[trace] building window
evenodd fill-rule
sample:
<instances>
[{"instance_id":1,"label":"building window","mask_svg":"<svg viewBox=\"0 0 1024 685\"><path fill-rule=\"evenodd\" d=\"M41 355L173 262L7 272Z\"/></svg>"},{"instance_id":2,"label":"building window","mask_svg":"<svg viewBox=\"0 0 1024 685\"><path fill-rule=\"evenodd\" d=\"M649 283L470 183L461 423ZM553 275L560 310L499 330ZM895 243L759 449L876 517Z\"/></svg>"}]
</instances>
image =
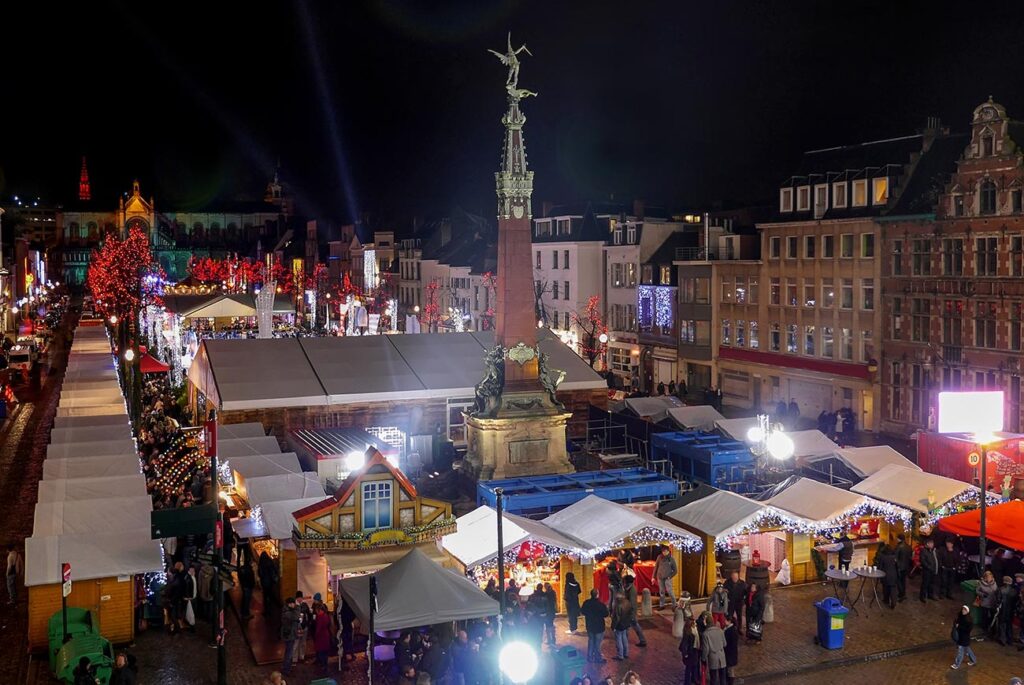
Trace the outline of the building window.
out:
<instances>
[{"instance_id":1,"label":"building window","mask_svg":"<svg viewBox=\"0 0 1024 685\"><path fill-rule=\"evenodd\" d=\"M867 205L867 179L862 179L853 181L853 192L852 203L853 207L863 207Z\"/></svg>"},{"instance_id":2,"label":"building window","mask_svg":"<svg viewBox=\"0 0 1024 685\"><path fill-rule=\"evenodd\" d=\"M671 266L660 266L660 285L671 285Z\"/></svg>"},{"instance_id":3,"label":"building window","mask_svg":"<svg viewBox=\"0 0 1024 685\"><path fill-rule=\"evenodd\" d=\"M362 486L362 530L367 531L392 527L392 484L391 480L366 482Z\"/></svg>"},{"instance_id":4,"label":"building window","mask_svg":"<svg viewBox=\"0 0 1024 685\"><path fill-rule=\"evenodd\" d=\"M613 232L613 245L622 245L622 230L617 228Z\"/></svg>"},{"instance_id":5,"label":"building window","mask_svg":"<svg viewBox=\"0 0 1024 685\"><path fill-rule=\"evenodd\" d=\"M723 276L721 280L721 302L730 303L733 301L734 291L734 283L729 277Z\"/></svg>"},{"instance_id":6,"label":"building window","mask_svg":"<svg viewBox=\"0 0 1024 685\"><path fill-rule=\"evenodd\" d=\"M622 348L609 348L610 363L613 370L628 374L631 370L630 350Z\"/></svg>"},{"instance_id":7,"label":"building window","mask_svg":"<svg viewBox=\"0 0 1024 685\"><path fill-rule=\"evenodd\" d=\"M814 279L810 278L803 278L803 307L815 307L815 288Z\"/></svg>"},{"instance_id":8,"label":"building window","mask_svg":"<svg viewBox=\"0 0 1024 685\"><path fill-rule=\"evenodd\" d=\"M1022 311L1022 303L1014 301L1011 305L1010 334L1010 349L1020 352L1021 348L1022 332L1021 328L1024 323L1024 311Z\"/></svg>"},{"instance_id":9,"label":"building window","mask_svg":"<svg viewBox=\"0 0 1024 685\"><path fill-rule=\"evenodd\" d=\"M787 306L793 307L798 306L797 284L795 279L791 278L786 278L786 298Z\"/></svg>"},{"instance_id":10,"label":"building window","mask_svg":"<svg viewBox=\"0 0 1024 685\"><path fill-rule=\"evenodd\" d=\"M629 225L627 228L627 244L635 244L636 240L636 234L637 230L635 225Z\"/></svg>"},{"instance_id":11,"label":"building window","mask_svg":"<svg viewBox=\"0 0 1024 685\"><path fill-rule=\"evenodd\" d=\"M555 301L559 299L559 281L552 281L551 287L552 291L552 297Z\"/></svg>"},{"instance_id":12,"label":"building window","mask_svg":"<svg viewBox=\"0 0 1024 685\"><path fill-rule=\"evenodd\" d=\"M814 259L816 255L816 240L815 236L804 236L804 257L808 259Z\"/></svg>"},{"instance_id":13,"label":"building window","mask_svg":"<svg viewBox=\"0 0 1024 685\"><path fill-rule=\"evenodd\" d=\"M865 310L870 311L874 310L875 298L875 288L873 279L862 279L861 283L862 303L862 309Z\"/></svg>"},{"instance_id":14,"label":"building window","mask_svg":"<svg viewBox=\"0 0 1024 685\"><path fill-rule=\"evenodd\" d=\"M833 206L836 208L845 208L847 205L847 186L846 182L833 183Z\"/></svg>"},{"instance_id":15,"label":"building window","mask_svg":"<svg viewBox=\"0 0 1024 685\"><path fill-rule=\"evenodd\" d=\"M626 321L627 328L624 330L631 331L636 331L637 326L636 309L635 305L628 304L625 305Z\"/></svg>"},{"instance_id":16,"label":"building window","mask_svg":"<svg viewBox=\"0 0 1024 685\"><path fill-rule=\"evenodd\" d=\"M849 328L841 328L840 345L840 357L842 360L853 361L853 341L852 330Z\"/></svg>"},{"instance_id":17,"label":"building window","mask_svg":"<svg viewBox=\"0 0 1024 685\"><path fill-rule=\"evenodd\" d=\"M759 280L755 277L750 277L748 281L748 300L749 304L758 304L759 296Z\"/></svg>"},{"instance_id":18,"label":"building window","mask_svg":"<svg viewBox=\"0 0 1024 685\"><path fill-rule=\"evenodd\" d=\"M684 344L694 344L696 332L696 325L694 320L684 320L680 322L680 341Z\"/></svg>"},{"instance_id":19,"label":"building window","mask_svg":"<svg viewBox=\"0 0 1024 685\"><path fill-rule=\"evenodd\" d=\"M731 323L729 319L721 319L721 344L726 346L731 345Z\"/></svg>"},{"instance_id":20,"label":"building window","mask_svg":"<svg viewBox=\"0 0 1024 685\"><path fill-rule=\"evenodd\" d=\"M834 235L822 235L822 258L829 259L834 259Z\"/></svg>"},{"instance_id":21,"label":"building window","mask_svg":"<svg viewBox=\"0 0 1024 685\"><path fill-rule=\"evenodd\" d=\"M570 300L570 288L569 281L563 281L563 300Z\"/></svg>"},{"instance_id":22,"label":"building window","mask_svg":"<svg viewBox=\"0 0 1024 685\"><path fill-rule=\"evenodd\" d=\"M975 303L975 346L983 348L996 348L997 303L994 301L980 301Z\"/></svg>"},{"instance_id":23,"label":"building window","mask_svg":"<svg viewBox=\"0 0 1024 685\"><path fill-rule=\"evenodd\" d=\"M1010 191L1010 200L1011 212L1017 214L1021 213L1022 209L1022 190L1018 188Z\"/></svg>"},{"instance_id":24,"label":"building window","mask_svg":"<svg viewBox=\"0 0 1024 685\"><path fill-rule=\"evenodd\" d=\"M569 250L563 250L563 269L569 269L570 265Z\"/></svg>"},{"instance_id":25,"label":"building window","mask_svg":"<svg viewBox=\"0 0 1024 685\"><path fill-rule=\"evenodd\" d=\"M827 358L834 358L834 332L832 327L826 326L822 326L822 357Z\"/></svg>"},{"instance_id":26,"label":"building window","mask_svg":"<svg viewBox=\"0 0 1024 685\"><path fill-rule=\"evenodd\" d=\"M653 265L649 264L644 264L642 267L641 280L643 284L649 285L653 285Z\"/></svg>"},{"instance_id":27,"label":"building window","mask_svg":"<svg viewBox=\"0 0 1024 685\"><path fill-rule=\"evenodd\" d=\"M842 278L841 281L841 288L840 309L852 309L854 300L853 291L853 279Z\"/></svg>"},{"instance_id":28,"label":"building window","mask_svg":"<svg viewBox=\"0 0 1024 685\"><path fill-rule=\"evenodd\" d=\"M931 269L931 250L930 240L926 239L916 239L912 241L911 249L912 255L912 275L917 276L926 275L930 275Z\"/></svg>"},{"instance_id":29,"label":"building window","mask_svg":"<svg viewBox=\"0 0 1024 685\"><path fill-rule=\"evenodd\" d=\"M942 240L942 274L948 276L959 276L963 274L963 239L954 239L946 238Z\"/></svg>"},{"instance_id":30,"label":"building window","mask_svg":"<svg viewBox=\"0 0 1024 685\"><path fill-rule=\"evenodd\" d=\"M976 275L981 276L997 276L997 268L998 242L996 237L984 237L975 239L975 251Z\"/></svg>"},{"instance_id":31,"label":"building window","mask_svg":"<svg viewBox=\"0 0 1024 685\"><path fill-rule=\"evenodd\" d=\"M769 257L773 259L777 259L780 257L781 243L781 238L777 236L769 237Z\"/></svg>"},{"instance_id":32,"label":"building window","mask_svg":"<svg viewBox=\"0 0 1024 685\"><path fill-rule=\"evenodd\" d=\"M781 289L780 284L780 279L777 277L770 277L770 305L780 305L780 293Z\"/></svg>"},{"instance_id":33,"label":"building window","mask_svg":"<svg viewBox=\"0 0 1024 685\"><path fill-rule=\"evenodd\" d=\"M744 304L748 302L748 294L746 285L747 283L746 278L742 276L735 276L735 301L740 304Z\"/></svg>"},{"instance_id":34,"label":"building window","mask_svg":"<svg viewBox=\"0 0 1024 685\"><path fill-rule=\"evenodd\" d=\"M571 234L571 219L557 219L556 222L556 235L565 235L567 236Z\"/></svg>"},{"instance_id":35,"label":"building window","mask_svg":"<svg viewBox=\"0 0 1024 685\"><path fill-rule=\"evenodd\" d=\"M891 381L889 411L891 420L902 420L903 412L900 392L901 386L901 362L893 362L891 366L890 379Z\"/></svg>"},{"instance_id":36,"label":"building window","mask_svg":"<svg viewBox=\"0 0 1024 685\"><path fill-rule=\"evenodd\" d=\"M798 242L799 240L797 236L788 236L786 240L787 242L787 253L786 255L788 259L796 259L798 255Z\"/></svg>"},{"instance_id":37,"label":"building window","mask_svg":"<svg viewBox=\"0 0 1024 685\"><path fill-rule=\"evenodd\" d=\"M775 352L780 352L780 339L781 335L780 330L780 324L776 323L770 323L769 346L769 350Z\"/></svg>"},{"instance_id":38,"label":"building window","mask_svg":"<svg viewBox=\"0 0 1024 685\"><path fill-rule=\"evenodd\" d=\"M874 359L874 351L873 332L869 330L865 330L861 332L861 361L866 363Z\"/></svg>"},{"instance_id":39,"label":"building window","mask_svg":"<svg viewBox=\"0 0 1024 685\"><path fill-rule=\"evenodd\" d=\"M695 298L695 278L681 278L679 284L680 302L685 303L693 303Z\"/></svg>"},{"instance_id":40,"label":"building window","mask_svg":"<svg viewBox=\"0 0 1024 685\"><path fill-rule=\"evenodd\" d=\"M953 215L957 217L963 217L965 214L965 206L964 197L960 194L952 196L953 211Z\"/></svg>"},{"instance_id":41,"label":"building window","mask_svg":"<svg viewBox=\"0 0 1024 685\"><path fill-rule=\"evenodd\" d=\"M553 310L552 313L553 329L560 329L560 314L558 310Z\"/></svg>"},{"instance_id":42,"label":"building window","mask_svg":"<svg viewBox=\"0 0 1024 685\"><path fill-rule=\"evenodd\" d=\"M823 216L828 207L828 185L815 185L815 216L818 217Z\"/></svg>"},{"instance_id":43,"label":"building window","mask_svg":"<svg viewBox=\"0 0 1024 685\"><path fill-rule=\"evenodd\" d=\"M804 354L811 356L816 355L815 332L815 327L812 325L804 325Z\"/></svg>"},{"instance_id":44,"label":"building window","mask_svg":"<svg viewBox=\"0 0 1024 685\"><path fill-rule=\"evenodd\" d=\"M541 253L538 249L538 251L536 251L536 264L535 268L537 269L541 269L542 268L541 261Z\"/></svg>"},{"instance_id":45,"label":"building window","mask_svg":"<svg viewBox=\"0 0 1024 685\"><path fill-rule=\"evenodd\" d=\"M902 320L902 299L898 297L893 298L892 306L891 331L889 337L894 340L898 340L901 339Z\"/></svg>"},{"instance_id":46,"label":"building window","mask_svg":"<svg viewBox=\"0 0 1024 685\"><path fill-rule=\"evenodd\" d=\"M695 304L710 304L710 278L695 278Z\"/></svg>"},{"instance_id":47,"label":"building window","mask_svg":"<svg viewBox=\"0 0 1024 685\"><path fill-rule=\"evenodd\" d=\"M552 250L552 269L559 269L559 256L557 250Z\"/></svg>"},{"instance_id":48,"label":"building window","mask_svg":"<svg viewBox=\"0 0 1024 685\"><path fill-rule=\"evenodd\" d=\"M613 288L620 288L624 286L623 277L623 265L620 263L613 263L611 266L611 283Z\"/></svg>"},{"instance_id":49,"label":"building window","mask_svg":"<svg viewBox=\"0 0 1024 685\"><path fill-rule=\"evenodd\" d=\"M1024 275L1024 236L1017 235L1011 237L1010 260L1010 267L1012 276L1019 277Z\"/></svg>"},{"instance_id":50,"label":"building window","mask_svg":"<svg viewBox=\"0 0 1024 685\"><path fill-rule=\"evenodd\" d=\"M841 248L840 255L841 258L852 258L854 255L854 234L842 234L840 237Z\"/></svg>"},{"instance_id":51,"label":"building window","mask_svg":"<svg viewBox=\"0 0 1024 685\"><path fill-rule=\"evenodd\" d=\"M780 191L780 212L791 212L793 209L793 188L782 188Z\"/></svg>"},{"instance_id":52,"label":"building window","mask_svg":"<svg viewBox=\"0 0 1024 685\"><path fill-rule=\"evenodd\" d=\"M895 276L899 276L903 275L903 263L902 259L903 255L903 240L893 240L892 245L891 272Z\"/></svg>"},{"instance_id":53,"label":"building window","mask_svg":"<svg viewBox=\"0 0 1024 685\"><path fill-rule=\"evenodd\" d=\"M981 155L984 157L988 157L993 156L993 136L988 133L981 136Z\"/></svg>"},{"instance_id":54,"label":"building window","mask_svg":"<svg viewBox=\"0 0 1024 685\"><path fill-rule=\"evenodd\" d=\"M873 258L875 255L875 237L873 233L861 234L861 258Z\"/></svg>"},{"instance_id":55,"label":"building window","mask_svg":"<svg viewBox=\"0 0 1024 685\"><path fill-rule=\"evenodd\" d=\"M875 205L885 205L888 199L888 178L872 178L872 203Z\"/></svg>"},{"instance_id":56,"label":"building window","mask_svg":"<svg viewBox=\"0 0 1024 685\"><path fill-rule=\"evenodd\" d=\"M990 215L996 213L996 187L994 182L989 179L985 179L980 183L979 192L979 210L981 215Z\"/></svg>"},{"instance_id":57,"label":"building window","mask_svg":"<svg viewBox=\"0 0 1024 685\"><path fill-rule=\"evenodd\" d=\"M960 300L945 300L943 304L942 319L942 338L943 344L951 346L962 346L963 342L962 330L963 326L963 312L964 302ZM961 361L959 357L960 353L947 350L944 354L946 363L956 363ZM957 359L949 358L956 354Z\"/></svg>"},{"instance_id":58,"label":"building window","mask_svg":"<svg viewBox=\"0 0 1024 685\"><path fill-rule=\"evenodd\" d=\"M711 342L711 321L696 321L696 344L700 346L710 346Z\"/></svg>"},{"instance_id":59,"label":"building window","mask_svg":"<svg viewBox=\"0 0 1024 685\"><path fill-rule=\"evenodd\" d=\"M787 352L794 354L798 352L797 333L797 324L787 324Z\"/></svg>"},{"instance_id":60,"label":"building window","mask_svg":"<svg viewBox=\"0 0 1024 685\"><path fill-rule=\"evenodd\" d=\"M636 264L630 262L625 264L625 281L626 287L634 288L637 284L637 269Z\"/></svg>"},{"instance_id":61,"label":"building window","mask_svg":"<svg viewBox=\"0 0 1024 685\"><path fill-rule=\"evenodd\" d=\"M912 341L919 342L929 342L929 319L930 311L929 300L922 298L912 298Z\"/></svg>"},{"instance_id":62,"label":"building window","mask_svg":"<svg viewBox=\"0 0 1024 685\"><path fill-rule=\"evenodd\" d=\"M752 319L749 323L749 347L752 349L759 349L759 339L758 322Z\"/></svg>"},{"instance_id":63,"label":"building window","mask_svg":"<svg viewBox=\"0 0 1024 685\"><path fill-rule=\"evenodd\" d=\"M797 211L808 211L810 208L810 186L802 186L797 189Z\"/></svg>"},{"instance_id":64,"label":"building window","mask_svg":"<svg viewBox=\"0 0 1024 685\"><path fill-rule=\"evenodd\" d=\"M834 291L834 282L832 278L823 278L821 290L822 291L821 304L822 308L830 309L834 307L834 302L835 298Z\"/></svg>"}]
</instances>

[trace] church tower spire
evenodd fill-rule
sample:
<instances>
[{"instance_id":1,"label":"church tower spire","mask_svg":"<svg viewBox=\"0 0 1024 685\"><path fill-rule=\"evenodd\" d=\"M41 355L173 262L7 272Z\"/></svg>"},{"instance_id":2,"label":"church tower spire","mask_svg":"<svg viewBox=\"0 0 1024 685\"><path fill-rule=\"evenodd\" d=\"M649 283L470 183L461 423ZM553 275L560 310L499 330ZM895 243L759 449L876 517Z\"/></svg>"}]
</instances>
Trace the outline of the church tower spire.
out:
<instances>
[{"instance_id":1,"label":"church tower spire","mask_svg":"<svg viewBox=\"0 0 1024 685\"><path fill-rule=\"evenodd\" d=\"M81 201L87 201L91 200L91 191L86 159L83 155L80 173L79 188L79 192L78 199Z\"/></svg>"}]
</instances>

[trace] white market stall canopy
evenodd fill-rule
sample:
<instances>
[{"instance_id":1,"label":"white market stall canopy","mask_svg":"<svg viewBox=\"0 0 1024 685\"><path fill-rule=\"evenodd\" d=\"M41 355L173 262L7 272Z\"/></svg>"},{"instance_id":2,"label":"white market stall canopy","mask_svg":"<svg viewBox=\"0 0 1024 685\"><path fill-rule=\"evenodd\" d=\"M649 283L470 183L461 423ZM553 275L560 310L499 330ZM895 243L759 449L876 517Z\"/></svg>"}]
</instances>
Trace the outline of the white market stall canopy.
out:
<instances>
[{"instance_id":1,"label":"white market stall canopy","mask_svg":"<svg viewBox=\"0 0 1024 685\"><path fill-rule=\"evenodd\" d=\"M272 436L261 436L263 437L244 438L221 440L218 436L217 447L217 454L219 459L229 459L248 455L277 454L281 452L281 448L276 438Z\"/></svg>"},{"instance_id":2,"label":"white market stall canopy","mask_svg":"<svg viewBox=\"0 0 1024 685\"><path fill-rule=\"evenodd\" d=\"M979 489L967 483L937 475L896 465L887 465L851 488L855 492L921 513L928 513L953 499L970 491L977 493ZM928 503L930 494L932 503Z\"/></svg>"},{"instance_id":3,"label":"white market stall canopy","mask_svg":"<svg viewBox=\"0 0 1024 685\"><path fill-rule=\"evenodd\" d=\"M205 339L188 371L188 380L221 410L233 410L354 403L360 402L473 396L474 388L484 374L484 356L493 345L493 334L489 332L426 334L270 339ZM540 332L539 346L549 357L549 368L566 371L560 390L607 389L607 383L582 359L548 332Z\"/></svg>"},{"instance_id":4,"label":"white market stall canopy","mask_svg":"<svg viewBox=\"0 0 1024 685\"><path fill-rule=\"evenodd\" d=\"M245 295L222 294L199 304L181 314L183 318L217 318L256 317L256 310L252 298Z\"/></svg>"},{"instance_id":5,"label":"white market stall canopy","mask_svg":"<svg viewBox=\"0 0 1024 685\"><path fill-rule=\"evenodd\" d=\"M46 447L47 458L77 458L97 456L133 456L138 455L134 438L102 441L80 442L51 444Z\"/></svg>"},{"instance_id":6,"label":"white market stall canopy","mask_svg":"<svg viewBox=\"0 0 1024 685\"><path fill-rule=\"evenodd\" d=\"M125 583L130 581L129 575L162 571L162 557L158 540L150 540L150 530L148 526L127 530L96 532L78 535L44 536L34 536L26 540L25 571L25 586L61 583L61 564L65 562L71 563L73 582L112 577L124 578Z\"/></svg>"},{"instance_id":7,"label":"white market stall canopy","mask_svg":"<svg viewBox=\"0 0 1024 685\"><path fill-rule=\"evenodd\" d=\"M757 528L758 521L778 515L777 510L762 503L729 491L719 490L707 496L689 503L677 509L664 512L664 517L684 525L689 529L698 531L710 537L717 539L739 534Z\"/></svg>"},{"instance_id":8,"label":"white market stall canopy","mask_svg":"<svg viewBox=\"0 0 1024 685\"><path fill-rule=\"evenodd\" d=\"M54 430L63 430L73 428L83 428L107 426L129 427L129 422L126 414L113 414L111 415L87 416L57 416L54 420Z\"/></svg>"},{"instance_id":9,"label":"white market stall canopy","mask_svg":"<svg viewBox=\"0 0 1024 685\"><path fill-rule=\"evenodd\" d=\"M38 502L72 501L143 496L147 495L145 481L141 474L137 474L109 477L90 477L71 479L45 479L39 482Z\"/></svg>"},{"instance_id":10,"label":"white market stall canopy","mask_svg":"<svg viewBox=\"0 0 1024 685\"><path fill-rule=\"evenodd\" d=\"M246 478L236 483L236 488L244 495L250 506L255 506L277 501L315 498L319 501L325 499L327 495L319 481L316 473L290 473Z\"/></svg>"},{"instance_id":11,"label":"white market stall canopy","mask_svg":"<svg viewBox=\"0 0 1024 685\"><path fill-rule=\"evenodd\" d=\"M221 425L217 425L217 434L218 440L240 439L262 437L266 436L266 431L261 423L257 422L242 423Z\"/></svg>"},{"instance_id":12,"label":"white market stall canopy","mask_svg":"<svg viewBox=\"0 0 1024 685\"><path fill-rule=\"evenodd\" d=\"M96 442L132 439L132 434L128 422L120 422L114 425L82 426L67 428L53 428L50 433L50 440L52 444L58 444L82 442Z\"/></svg>"},{"instance_id":13,"label":"white market stall canopy","mask_svg":"<svg viewBox=\"0 0 1024 685\"><path fill-rule=\"evenodd\" d=\"M648 419L654 422L658 422L666 418L669 410L683 408L683 403L677 398L673 396L657 396L651 397L628 398L624 400L625 408L641 418Z\"/></svg>"},{"instance_id":14,"label":"white market stall canopy","mask_svg":"<svg viewBox=\"0 0 1024 685\"><path fill-rule=\"evenodd\" d=\"M875 446L842 448L837 449L833 455L817 458L808 459L806 463L810 464L833 457L839 460L861 478L867 478L888 465L894 465L914 470L921 471L919 467L890 446L886 445Z\"/></svg>"},{"instance_id":15,"label":"white market stall canopy","mask_svg":"<svg viewBox=\"0 0 1024 685\"><path fill-rule=\"evenodd\" d=\"M127 408L123 402L118 405L114 405L86 407L69 407L59 406L57 410L57 417L89 417L115 415L127 417Z\"/></svg>"},{"instance_id":16,"label":"white market stall canopy","mask_svg":"<svg viewBox=\"0 0 1024 685\"><path fill-rule=\"evenodd\" d=\"M442 537L442 548L469 569L496 558L497 554L497 512L489 506L481 506L457 519L457 532ZM523 543L528 541L542 544L569 554L578 553L579 542L568 538L540 522L504 513L502 524L503 543L505 552L517 549Z\"/></svg>"},{"instance_id":17,"label":"white market stall canopy","mask_svg":"<svg viewBox=\"0 0 1024 685\"><path fill-rule=\"evenodd\" d=\"M840 447L817 429L798 431L788 431L784 434L790 437L794 445L794 452L793 457L800 466L808 458L829 456L835 453Z\"/></svg>"},{"instance_id":18,"label":"white market stall canopy","mask_svg":"<svg viewBox=\"0 0 1024 685\"><path fill-rule=\"evenodd\" d=\"M715 422L716 427L726 435L736 440L748 443L747 434L751 428L758 427L759 423L757 417L747 417L749 418L722 419Z\"/></svg>"},{"instance_id":19,"label":"white market stall canopy","mask_svg":"<svg viewBox=\"0 0 1024 685\"><path fill-rule=\"evenodd\" d=\"M666 542L678 547L693 549L701 547L701 541L697 536L655 516L594 495L589 496L542 520L544 524L565 536L578 541L578 547L592 555L618 546L635 534L642 533L652 541L647 543Z\"/></svg>"},{"instance_id":20,"label":"white market stall canopy","mask_svg":"<svg viewBox=\"0 0 1024 685\"><path fill-rule=\"evenodd\" d=\"M127 530L149 522L152 509L152 499L147 495L141 496L85 500L38 502L35 506L33 536L43 536L83 534L105 531Z\"/></svg>"},{"instance_id":21,"label":"white market stall canopy","mask_svg":"<svg viewBox=\"0 0 1024 685\"><path fill-rule=\"evenodd\" d=\"M709 431L714 430L716 423L724 418L714 407L707 405L694 405L696 406L674 407L667 410L668 418L681 428L691 430Z\"/></svg>"},{"instance_id":22,"label":"white market stall canopy","mask_svg":"<svg viewBox=\"0 0 1024 685\"><path fill-rule=\"evenodd\" d=\"M229 459L228 464L234 475L236 486L246 479L285 474L298 474L303 472L295 452L283 453L259 455L246 455Z\"/></svg>"},{"instance_id":23,"label":"white market stall canopy","mask_svg":"<svg viewBox=\"0 0 1024 685\"><path fill-rule=\"evenodd\" d=\"M309 506L322 502L325 497L311 497L313 498L267 502L259 505L259 516L255 515L242 519L237 519L232 522L233 530L242 538L269 538L275 540L290 540L295 526L294 512Z\"/></svg>"},{"instance_id":24,"label":"white market stall canopy","mask_svg":"<svg viewBox=\"0 0 1024 685\"><path fill-rule=\"evenodd\" d=\"M905 509L899 510L884 502L807 478L798 478L778 494L765 501L765 503L791 516L802 520L811 527L823 529L838 525L847 518L856 515L870 515L874 513L909 520L910 512Z\"/></svg>"},{"instance_id":25,"label":"white market stall canopy","mask_svg":"<svg viewBox=\"0 0 1024 685\"><path fill-rule=\"evenodd\" d=\"M43 463L43 480L62 479L76 479L90 477L110 477L141 474L141 467L139 459L134 456L100 456L96 457L47 458Z\"/></svg>"},{"instance_id":26,"label":"white market stall canopy","mask_svg":"<svg viewBox=\"0 0 1024 685\"><path fill-rule=\"evenodd\" d=\"M372 616L374 630L389 631L455 621L461 621L495 615L500 610L498 602L490 598L472 581L460 574L442 567L418 549L412 548L407 554L387 567L375 573L377 589L377 609ZM364 625L370 625L370 575L342 579L339 584L340 592Z\"/></svg>"}]
</instances>

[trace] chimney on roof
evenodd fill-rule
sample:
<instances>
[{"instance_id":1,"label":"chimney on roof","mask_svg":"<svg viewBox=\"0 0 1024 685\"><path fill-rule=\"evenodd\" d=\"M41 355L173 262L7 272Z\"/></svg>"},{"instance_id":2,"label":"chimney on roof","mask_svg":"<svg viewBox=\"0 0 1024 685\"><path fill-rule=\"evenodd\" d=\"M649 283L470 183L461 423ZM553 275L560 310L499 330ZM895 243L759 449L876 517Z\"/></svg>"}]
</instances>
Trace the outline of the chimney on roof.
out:
<instances>
[{"instance_id":1,"label":"chimney on roof","mask_svg":"<svg viewBox=\"0 0 1024 685\"><path fill-rule=\"evenodd\" d=\"M550 212L553 207L553 203L549 200L544 200L541 205L541 217L544 218L549 216Z\"/></svg>"},{"instance_id":2,"label":"chimney on roof","mask_svg":"<svg viewBox=\"0 0 1024 685\"><path fill-rule=\"evenodd\" d=\"M949 132L948 127L944 127L939 117L935 116L927 116L925 126L921 132L923 137L922 148L922 152L926 152L929 149L935 138L941 135L947 135Z\"/></svg>"},{"instance_id":3,"label":"chimney on roof","mask_svg":"<svg viewBox=\"0 0 1024 685\"><path fill-rule=\"evenodd\" d=\"M638 219L643 219L645 212L645 200L641 199L634 199L633 204L633 215Z\"/></svg>"}]
</instances>

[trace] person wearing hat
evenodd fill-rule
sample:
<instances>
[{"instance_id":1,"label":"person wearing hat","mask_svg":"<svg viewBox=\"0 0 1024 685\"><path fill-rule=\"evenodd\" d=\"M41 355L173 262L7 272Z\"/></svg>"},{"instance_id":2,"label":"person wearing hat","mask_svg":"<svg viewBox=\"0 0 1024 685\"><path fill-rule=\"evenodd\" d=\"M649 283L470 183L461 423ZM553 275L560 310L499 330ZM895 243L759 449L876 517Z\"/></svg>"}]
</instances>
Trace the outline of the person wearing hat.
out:
<instances>
[{"instance_id":1,"label":"person wearing hat","mask_svg":"<svg viewBox=\"0 0 1024 685\"><path fill-rule=\"evenodd\" d=\"M708 605L714 623L720 626L724 626L726 613L728 612L730 603L728 590L724 586L724 582L722 578L718 578L714 589L709 600Z\"/></svg>"},{"instance_id":2,"label":"person wearing hat","mask_svg":"<svg viewBox=\"0 0 1024 685\"><path fill-rule=\"evenodd\" d=\"M1017 609L1019 597L1018 591L1014 584L1013 578L1005 575L1002 579L1002 586L999 593L997 638L1000 644L1006 646L1011 644L1013 640L1013 622Z\"/></svg>"},{"instance_id":3,"label":"person wearing hat","mask_svg":"<svg viewBox=\"0 0 1024 685\"><path fill-rule=\"evenodd\" d=\"M976 665L977 659L970 645L971 634L973 627L973 623L970 612L970 608L964 604L960 609L955 619L951 637L957 646L957 650L954 662L950 667L954 670L959 669L962 663L964 655L968 657L970 666Z\"/></svg>"}]
</instances>

